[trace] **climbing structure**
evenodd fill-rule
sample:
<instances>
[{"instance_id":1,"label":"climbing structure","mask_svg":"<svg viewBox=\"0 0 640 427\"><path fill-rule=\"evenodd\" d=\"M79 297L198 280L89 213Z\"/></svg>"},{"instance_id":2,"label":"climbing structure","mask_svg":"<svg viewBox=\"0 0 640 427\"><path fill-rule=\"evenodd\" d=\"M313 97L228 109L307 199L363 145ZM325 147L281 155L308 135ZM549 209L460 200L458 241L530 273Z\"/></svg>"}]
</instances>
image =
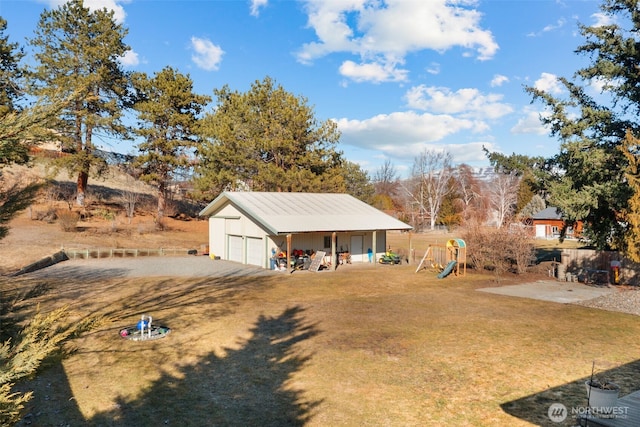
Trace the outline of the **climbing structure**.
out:
<instances>
[{"instance_id":1,"label":"climbing structure","mask_svg":"<svg viewBox=\"0 0 640 427\"><path fill-rule=\"evenodd\" d=\"M416 273L423 269L429 269L439 271L438 278L443 278L454 272L455 276L466 275L466 243L461 239L451 239L447 241L446 246L430 245L424 255L416 270Z\"/></svg>"}]
</instances>

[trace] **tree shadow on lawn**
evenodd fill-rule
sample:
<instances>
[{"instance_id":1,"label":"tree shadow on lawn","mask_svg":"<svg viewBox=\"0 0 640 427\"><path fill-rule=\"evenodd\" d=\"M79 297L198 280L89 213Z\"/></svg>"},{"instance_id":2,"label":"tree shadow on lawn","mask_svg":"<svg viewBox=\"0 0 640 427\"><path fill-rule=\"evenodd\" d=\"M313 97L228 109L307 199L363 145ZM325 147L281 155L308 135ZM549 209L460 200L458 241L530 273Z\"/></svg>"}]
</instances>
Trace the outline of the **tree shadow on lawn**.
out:
<instances>
[{"instance_id":1,"label":"tree shadow on lawn","mask_svg":"<svg viewBox=\"0 0 640 427\"><path fill-rule=\"evenodd\" d=\"M591 378L587 377L552 388L501 404L501 408L508 414L538 426L576 426L578 422L578 414L584 414L588 406L585 382ZM619 398L621 398L640 389L640 359L612 369L598 372L598 377L607 379L614 382L620 386ZM563 404L567 410L567 418L562 422L553 422L549 417L549 407L555 403Z\"/></svg>"},{"instance_id":2,"label":"tree shadow on lawn","mask_svg":"<svg viewBox=\"0 0 640 427\"><path fill-rule=\"evenodd\" d=\"M91 350L78 349L71 341L70 353L96 353L104 363L104 369L118 369L118 360L128 359L121 369L132 370L131 375L135 375L131 360L141 357L145 364L139 368L163 370L161 377L133 402L122 396L110 411L86 420L75 403L74 394L59 358L45 363L45 370L33 380L19 385L18 390L35 390L34 399L27 404L27 415L19 425L51 421L55 425L74 423L97 425L166 425L165 420L171 420L170 425L303 425L311 416L312 410L320 403L303 399L304 391L295 388L288 383L292 375L308 361L310 357L295 353L294 344L317 335L317 327L305 323L301 307L290 308L275 318L260 316L251 330L252 337L241 344L240 350L226 349L226 357L211 352L193 365L185 367L178 376L162 369L162 356L154 357L154 345L166 343L165 339L148 343L132 343L130 351L124 350L130 344L118 336L118 331L128 323L136 324L141 313L153 314L155 325L169 326L173 331L166 340L172 341L171 346L185 346L184 351L189 353L189 339L206 340L200 333L194 334L194 327L203 317L214 319L233 314L241 302L256 295L256 291L269 288L272 277L250 277L234 276L191 279L161 278L121 280L99 276L89 280L27 280L13 285L24 290L35 284L33 301L20 318L26 318L32 314L36 303L48 309L58 306L68 306L81 316L102 319L95 330L82 335L93 340ZM111 338L119 341L115 348Z\"/></svg>"},{"instance_id":3,"label":"tree shadow on lawn","mask_svg":"<svg viewBox=\"0 0 640 427\"><path fill-rule=\"evenodd\" d=\"M207 318L221 317L232 312L240 301L260 290L269 288L272 277L265 276L259 277L242 272L242 268L228 269L221 276L199 277L135 277L129 278L124 270L116 268L94 268L90 266L73 267L60 269L48 274L45 269L34 275L26 275L14 281L15 286L25 289L31 286L44 289L31 304L30 310L24 310L26 315L33 315L36 305L51 309L64 305L86 317L99 317L106 321L117 322L127 321L136 323L142 314L153 315L155 324L156 313L172 313L178 321L188 308L201 307L199 315L206 309Z\"/></svg>"},{"instance_id":4,"label":"tree shadow on lawn","mask_svg":"<svg viewBox=\"0 0 640 427\"><path fill-rule=\"evenodd\" d=\"M118 398L114 410L98 414L87 421L89 425L155 426L164 425L196 426L209 425L242 426L256 425L267 426L301 426L308 422L321 402L306 399L302 390L291 383L293 374L298 371L310 360L310 356L301 354L295 349L295 345L318 334L316 326L305 323L300 306L287 309L276 317L260 316L251 330L252 336L241 344L239 349L225 349L226 355L218 356L212 352L195 364L182 368L179 376L165 372L137 399ZM162 361L159 359L157 369L162 369Z\"/></svg>"}]
</instances>

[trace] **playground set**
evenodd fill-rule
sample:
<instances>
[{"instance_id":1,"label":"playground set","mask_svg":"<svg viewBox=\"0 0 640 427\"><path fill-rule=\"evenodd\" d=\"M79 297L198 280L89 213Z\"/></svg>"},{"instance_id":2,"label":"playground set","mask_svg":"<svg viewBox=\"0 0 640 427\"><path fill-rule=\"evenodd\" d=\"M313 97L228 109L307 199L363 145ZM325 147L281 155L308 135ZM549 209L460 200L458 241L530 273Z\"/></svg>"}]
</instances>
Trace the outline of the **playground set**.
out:
<instances>
[{"instance_id":1,"label":"playground set","mask_svg":"<svg viewBox=\"0 0 640 427\"><path fill-rule=\"evenodd\" d=\"M428 269L438 271L437 278L442 279L453 273L457 276L466 275L466 243L461 239L449 239L445 246L437 245L429 245L423 257L416 270L416 274L423 269Z\"/></svg>"}]
</instances>

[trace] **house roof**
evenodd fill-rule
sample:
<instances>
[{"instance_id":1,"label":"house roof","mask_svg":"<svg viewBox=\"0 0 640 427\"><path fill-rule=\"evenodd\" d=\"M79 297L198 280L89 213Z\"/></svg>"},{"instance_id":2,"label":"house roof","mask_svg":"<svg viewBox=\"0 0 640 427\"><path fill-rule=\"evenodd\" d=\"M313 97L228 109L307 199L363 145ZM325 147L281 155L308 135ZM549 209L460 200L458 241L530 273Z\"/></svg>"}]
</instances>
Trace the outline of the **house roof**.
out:
<instances>
[{"instance_id":1,"label":"house roof","mask_svg":"<svg viewBox=\"0 0 640 427\"><path fill-rule=\"evenodd\" d=\"M322 231L327 232L389 230L408 230L412 227L348 194L326 193L250 192L223 192L198 214L202 216L213 216L225 206L230 203L254 221L262 226L272 234L284 234Z\"/></svg>"},{"instance_id":2,"label":"house roof","mask_svg":"<svg viewBox=\"0 0 640 427\"><path fill-rule=\"evenodd\" d=\"M562 214L558 208L554 207L548 207L531 216L532 219L539 219L537 220L547 219L562 220Z\"/></svg>"}]
</instances>

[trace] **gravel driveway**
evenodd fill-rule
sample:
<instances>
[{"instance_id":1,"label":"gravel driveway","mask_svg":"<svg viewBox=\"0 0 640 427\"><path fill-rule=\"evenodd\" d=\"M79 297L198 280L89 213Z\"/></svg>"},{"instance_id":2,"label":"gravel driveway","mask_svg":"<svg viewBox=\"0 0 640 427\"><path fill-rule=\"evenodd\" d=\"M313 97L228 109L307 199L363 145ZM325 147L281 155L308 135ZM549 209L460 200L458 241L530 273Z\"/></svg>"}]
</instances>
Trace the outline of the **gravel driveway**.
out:
<instances>
[{"instance_id":1,"label":"gravel driveway","mask_svg":"<svg viewBox=\"0 0 640 427\"><path fill-rule=\"evenodd\" d=\"M109 278L158 277L164 276L181 277L221 277L266 275L279 274L279 272L272 271L253 266L243 265L235 262L220 260L213 260L206 256L179 256L175 257L166 256L162 257L110 258L94 259L78 259L63 261L48 267L24 275L29 277L68 278L80 279L84 277L91 278L102 277Z\"/></svg>"}]
</instances>

